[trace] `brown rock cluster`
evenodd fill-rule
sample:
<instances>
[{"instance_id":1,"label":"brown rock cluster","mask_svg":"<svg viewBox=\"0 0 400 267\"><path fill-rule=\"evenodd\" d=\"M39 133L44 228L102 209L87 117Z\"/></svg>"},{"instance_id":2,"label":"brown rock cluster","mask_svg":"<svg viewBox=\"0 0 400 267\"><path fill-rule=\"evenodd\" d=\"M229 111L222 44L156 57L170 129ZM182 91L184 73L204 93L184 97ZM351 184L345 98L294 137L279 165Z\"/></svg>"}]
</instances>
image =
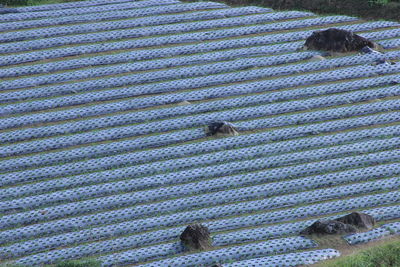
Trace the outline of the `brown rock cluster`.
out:
<instances>
[{"instance_id":1,"label":"brown rock cluster","mask_svg":"<svg viewBox=\"0 0 400 267\"><path fill-rule=\"evenodd\" d=\"M343 30L334 28L332 28L322 31L316 31L312 33L312 35L307 38L305 43L303 47L304 50L320 50L334 52L338 52L342 53L349 52L360 51L363 47L367 46L374 49L380 49L379 45L373 42L350 31Z\"/></svg>"},{"instance_id":2,"label":"brown rock cluster","mask_svg":"<svg viewBox=\"0 0 400 267\"><path fill-rule=\"evenodd\" d=\"M238 131L231 123L223 121L219 121L217 122L213 122L207 126L205 130L207 135L210 136L236 136L239 134Z\"/></svg>"},{"instance_id":3,"label":"brown rock cluster","mask_svg":"<svg viewBox=\"0 0 400 267\"><path fill-rule=\"evenodd\" d=\"M355 233L359 229L372 229L376 222L374 218L370 215L358 212L355 212L333 220L317 221L299 233L308 235L313 234L342 234Z\"/></svg>"},{"instance_id":4,"label":"brown rock cluster","mask_svg":"<svg viewBox=\"0 0 400 267\"><path fill-rule=\"evenodd\" d=\"M211 248L211 242L210 233L207 227L204 226L200 224L193 224L187 226L180 236L180 238L185 247L190 251L197 250L206 250Z\"/></svg>"}]
</instances>

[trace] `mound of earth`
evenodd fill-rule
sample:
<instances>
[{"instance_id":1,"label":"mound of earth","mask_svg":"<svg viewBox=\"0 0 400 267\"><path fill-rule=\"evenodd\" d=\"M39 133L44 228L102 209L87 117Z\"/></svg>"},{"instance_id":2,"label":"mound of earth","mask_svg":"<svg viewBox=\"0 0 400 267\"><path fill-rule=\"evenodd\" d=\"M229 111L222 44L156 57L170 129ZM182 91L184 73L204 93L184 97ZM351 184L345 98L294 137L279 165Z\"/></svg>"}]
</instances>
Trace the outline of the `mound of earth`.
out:
<instances>
[{"instance_id":1,"label":"mound of earth","mask_svg":"<svg viewBox=\"0 0 400 267\"><path fill-rule=\"evenodd\" d=\"M211 248L211 242L209 229L207 227L200 224L194 224L192 225L188 225L185 230L184 230L180 236L180 238L185 247L190 251L197 250L205 250Z\"/></svg>"},{"instance_id":2,"label":"mound of earth","mask_svg":"<svg viewBox=\"0 0 400 267\"><path fill-rule=\"evenodd\" d=\"M343 223L352 225L358 228L372 229L373 227L376 223L375 219L371 216L367 214L359 212L352 212L352 213L336 219L336 221L338 221Z\"/></svg>"},{"instance_id":3,"label":"mound of earth","mask_svg":"<svg viewBox=\"0 0 400 267\"><path fill-rule=\"evenodd\" d=\"M343 216L333 220L317 221L299 233L307 235L314 234L340 234L355 233L359 229L372 229L376 222L374 218L370 215L359 212L353 212L353 213Z\"/></svg>"},{"instance_id":4,"label":"mound of earth","mask_svg":"<svg viewBox=\"0 0 400 267\"><path fill-rule=\"evenodd\" d=\"M236 136L239 134L236 128L230 123L223 121L219 122L214 122L207 126L206 128L206 132L207 136L217 135L228 136Z\"/></svg>"},{"instance_id":5,"label":"mound of earth","mask_svg":"<svg viewBox=\"0 0 400 267\"><path fill-rule=\"evenodd\" d=\"M345 224L345 223L334 220L329 220L325 221L317 221L299 233L306 235L315 234L342 234L355 233L357 230L357 228L349 224Z\"/></svg>"},{"instance_id":6,"label":"mound of earth","mask_svg":"<svg viewBox=\"0 0 400 267\"><path fill-rule=\"evenodd\" d=\"M312 35L307 38L305 43L303 47L304 50L321 50L333 52L338 52L342 53L349 52L358 51L367 46L375 49L379 49L379 45L373 42L350 31L343 30L334 28L330 28L330 29L322 31L316 31L312 33Z\"/></svg>"}]
</instances>

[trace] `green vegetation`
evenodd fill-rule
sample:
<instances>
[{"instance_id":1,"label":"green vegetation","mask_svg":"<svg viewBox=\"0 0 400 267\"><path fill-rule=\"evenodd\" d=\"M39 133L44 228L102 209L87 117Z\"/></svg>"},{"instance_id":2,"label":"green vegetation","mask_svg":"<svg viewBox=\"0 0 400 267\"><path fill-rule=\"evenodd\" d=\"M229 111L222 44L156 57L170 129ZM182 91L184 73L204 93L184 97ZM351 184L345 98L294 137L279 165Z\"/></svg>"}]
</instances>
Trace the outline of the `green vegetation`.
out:
<instances>
[{"instance_id":1,"label":"green vegetation","mask_svg":"<svg viewBox=\"0 0 400 267\"><path fill-rule=\"evenodd\" d=\"M398 237L397 239L366 249L354 254L323 263L317 266L326 267L385 267L393 267L400 266L400 240Z\"/></svg>"}]
</instances>

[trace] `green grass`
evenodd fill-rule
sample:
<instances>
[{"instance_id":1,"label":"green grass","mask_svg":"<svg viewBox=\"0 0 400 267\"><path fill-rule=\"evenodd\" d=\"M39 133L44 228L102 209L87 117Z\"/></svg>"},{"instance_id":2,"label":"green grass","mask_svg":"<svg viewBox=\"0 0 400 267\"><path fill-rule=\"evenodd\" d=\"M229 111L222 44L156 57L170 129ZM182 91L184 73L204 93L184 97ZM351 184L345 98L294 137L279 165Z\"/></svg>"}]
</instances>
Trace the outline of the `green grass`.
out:
<instances>
[{"instance_id":1,"label":"green grass","mask_svg":"<svg viewBox=\"0 0 400 267\"><path fill-rule=\"evenodd\" d=\"M357 253L330 261L317 266L324 267L387 267L393 267L400 266L400 237L385 243L379 245L362 250Z\"/></svg>"}]
</instances>

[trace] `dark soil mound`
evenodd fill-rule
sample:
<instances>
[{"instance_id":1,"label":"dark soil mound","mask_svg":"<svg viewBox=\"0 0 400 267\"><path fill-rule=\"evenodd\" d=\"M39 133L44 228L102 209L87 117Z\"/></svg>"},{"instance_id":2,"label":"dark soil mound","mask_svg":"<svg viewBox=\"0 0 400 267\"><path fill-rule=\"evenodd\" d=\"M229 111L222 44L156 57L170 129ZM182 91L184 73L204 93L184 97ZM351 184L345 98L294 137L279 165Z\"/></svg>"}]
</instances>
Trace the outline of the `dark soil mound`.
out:
<instances>
[{"instance_id":1,"label":"dark soil mound","mask_svg":"<svg viewBox=\"0 0 400 267\"><path fill-rule=\"evenodd\" d=\"M371 48L377 48L378 45L350 31L343 30L334 28L330 28L330 29L322 31L316 31L309 37L307 39L303 48L305 50L311 49L312 50L320 50L336 52L340 52L342 53L347 52L358 51L367 46Z\"/></svg>"},{"instance_id":2,"label":"dark soil mound","mask_svg":"<svg viewBox=\"0 0 400 267\"><path fill-rule=\"evenodd\" d=\"M370 215L359 212L353 212L353 213L340 217L334 220L321 221L317 221L302 231L301 230L301 234L340 234L353 233L357 232L358 228L368 229L372 229L376 222L374 218Z\"/></svg>"},{"instance_id":3,"label":"dark soil mound","mask_svg":"<svg viewBox=\"0 0 400 267\"><path fill-rule=\"evenodd\" d=\"M355 233L357 230L354 226L341 222L334 220L329 220L325 221L317 221L299 233L307 235L314 234L340 234Z\"/></svg>"},{"instance_id":4,"label":"dark soil mound","mask_svg":"<svg viewBox=\"0 0 400 267\"><path fill-rule=\"evenodd\" d=\"M207 227L204 226L200 224L194 224L186 227L186 229L181 233L180 238L183 243L188 250L205 250L211 248L211 244L210 233Z\"/></svg>"},{"instance_id":5,"label":"dark soil mound","mask_svg":"<svg viewBox=\"0 0 400 267\"><path fill-rule=\"evenodd\" d=\"M214 122L207 126L206 129L206 133L208 136L215 135L234 136L238 135L238 132L236 128L230 123L223 121L219 122Z\"/></svg>"},{"instance_id":6,"label":"dark soil mound","mask_svg":"<svg viewBox=\"0 0 400 267\"><path fill-rule=\"evenodd\" d=\"M342 222L343 223L352 225L358 228L361 228L372 229L376 222L374 218L370 215L359 212L354 212L352 213L336 219L336 221Z\"/></svg>"}]
</instances>

